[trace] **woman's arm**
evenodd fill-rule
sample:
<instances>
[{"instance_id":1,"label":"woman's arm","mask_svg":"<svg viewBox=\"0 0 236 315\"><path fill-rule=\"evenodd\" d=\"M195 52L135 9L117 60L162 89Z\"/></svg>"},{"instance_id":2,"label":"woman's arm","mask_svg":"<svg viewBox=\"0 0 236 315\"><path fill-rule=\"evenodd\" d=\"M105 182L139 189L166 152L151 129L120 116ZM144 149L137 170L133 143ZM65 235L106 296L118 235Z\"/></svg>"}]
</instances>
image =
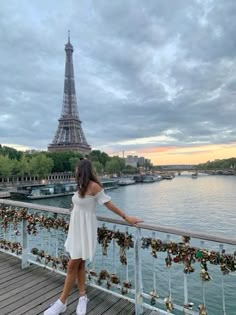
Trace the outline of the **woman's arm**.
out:
<instances>
[{"instance_id":1,"label":"woman's arm","mask_svg":"<svg viewBox=\"0 0 236 315\"><path fill-rule=\"evenodd\" d=\"M103 204L110 210L121 217L127 222L132 225L137 226L138 226L137 223L140 223L144 221L139 219L138 218L126 215L122 210L117 207L110 201L107 202Z\"/></svg>"},{"instance_id":2,"label":"woman's arm","mask_svg":"<svg viewBox=\"0 0 236 315\"><path fill-rule=\"evenodd\" d=\"M70 213L71 212L74 206L73 202L72 201L69 209Z\"/></svg>"}]
</instances>

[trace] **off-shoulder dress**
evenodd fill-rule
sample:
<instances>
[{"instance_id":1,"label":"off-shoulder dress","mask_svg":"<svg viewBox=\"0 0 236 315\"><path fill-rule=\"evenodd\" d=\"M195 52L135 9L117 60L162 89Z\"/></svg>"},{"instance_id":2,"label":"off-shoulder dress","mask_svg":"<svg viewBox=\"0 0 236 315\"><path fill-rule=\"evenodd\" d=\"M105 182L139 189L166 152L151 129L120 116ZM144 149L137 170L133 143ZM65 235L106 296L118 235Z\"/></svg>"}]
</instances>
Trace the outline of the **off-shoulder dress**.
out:
<instances>
[{"instance_id":1,"label":"off-shoulder dress","mask_svg":"<svg viewBox=\"0 0 236 315\"><path fill-rule=\"evenodd\" d=\"M104 190L102 190L95 195L85 195L84 197L80 197L78 192L75 192L72 198L73 206L71 213L68 235L65 243L65 247L66 251L70 254L71 259L77 259L81 258L84 260L88 259L92 261L95 253L97 241L97 227L98 227L96 215L96 205L97 203L101 205L111 200L109 196L105 194Z\"/></svg>"}]
</instances>

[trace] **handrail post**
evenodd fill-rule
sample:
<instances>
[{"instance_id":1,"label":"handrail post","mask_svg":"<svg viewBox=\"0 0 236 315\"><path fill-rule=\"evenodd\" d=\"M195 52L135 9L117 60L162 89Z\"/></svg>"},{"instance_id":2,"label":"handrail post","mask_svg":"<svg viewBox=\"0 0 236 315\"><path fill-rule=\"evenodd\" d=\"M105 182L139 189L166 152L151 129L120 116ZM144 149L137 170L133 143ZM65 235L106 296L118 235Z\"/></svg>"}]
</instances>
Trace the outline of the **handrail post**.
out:
<instances>
[{"instance_id":1,"label":"handrail post","mask_svg":"<svg viewBox=\"0 0 236 315\"><path fill-rule=\"evenodd\" d=\"M189 303L188 298L188 285L187 278L187 274L184 274L184 304L188 304Z\"/></svg>"},{"instance_id":2,"label":"handrail post","mask_svg":"<svg viewBox=\"0 0 236 315\"><path fill-rule=\"evenodd\" d=\"M225 301L225 297L224 282L224 276L222 272L221 273L221 278L222 294L222 303L223 311L223 315L226 315L226 310ZM221 254L223 250L223 244L220 244L219 246L220 250Z\"/></svg>"},{"instance_id":3,"label":"handrail post","mask_svg":"<svg viewBox=\"0 0 236 315\"><path fill-rule=\"evenodd\" d=\"M136 231L134 249L135 269L134 267L135 277L135 315L139 315L143 314L143 293L142 274L142 270L141 251L141 232L140 228L137 228Z\"/></svg>"},{"instance_id":4,"label":"handrail post","mask_svg":"<svg viewBox=\"0 0 236 315\"><path fill-rule=\"evenodd\" d=\"M22 229L21 233L22 237L22 260L21 265L22 269L26 268L29 265L28 260L28 241L27 224L27 220L23 219L22 222Z\"/></svg>"}]
</instances>

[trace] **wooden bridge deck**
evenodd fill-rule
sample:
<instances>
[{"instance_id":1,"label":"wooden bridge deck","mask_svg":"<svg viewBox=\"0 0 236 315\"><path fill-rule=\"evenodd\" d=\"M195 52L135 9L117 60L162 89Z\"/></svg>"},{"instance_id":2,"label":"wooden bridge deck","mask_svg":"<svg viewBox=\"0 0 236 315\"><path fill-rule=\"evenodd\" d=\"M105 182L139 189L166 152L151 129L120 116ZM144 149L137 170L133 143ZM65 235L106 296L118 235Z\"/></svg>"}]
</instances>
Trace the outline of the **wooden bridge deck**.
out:
<instances>
[{"instance_id":1,"label":"wooden bridge deck","mask_svg":"<svg viewBox=\"0 0 236 315\"><path fill-rule=\"evenodd\" d=\"M63 287L64 277L60 275L33 265L23 270L21 268L21 260L15 257L0 252L0 315L19 315L23 314L28 315L32 315L43 314L44 310L53 302L57 299ZM128 315L135 314L134 308L134 304L121 298L112 295L89 286L87 288L89 301L87 315ZM78 294L75 287L68 299L68 304L67 311L63 314L67 315L71 314L75 314L75 311L78 299ZM158 312L154 311L146 310L144 315L158 315Z\"/></svg>"}]
</instances>

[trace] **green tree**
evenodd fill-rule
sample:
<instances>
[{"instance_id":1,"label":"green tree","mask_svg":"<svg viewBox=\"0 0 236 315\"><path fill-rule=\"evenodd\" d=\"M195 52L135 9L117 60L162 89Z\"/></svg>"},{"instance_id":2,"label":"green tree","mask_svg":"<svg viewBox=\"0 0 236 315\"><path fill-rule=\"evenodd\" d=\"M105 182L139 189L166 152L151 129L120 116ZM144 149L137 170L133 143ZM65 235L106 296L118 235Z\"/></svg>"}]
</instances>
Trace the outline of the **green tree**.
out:
<instances>
[{"instance_id":1,"label":"green tree","mask_svg":"<svg viewBox=\"0 0 236 315\"><path fill-rule=\"evenodd\" d=\"M111 157L109 155L104 152L101 152L100 159L100 163L104 166L107 164L105 163L111 159Z\"/></svg>"},{"instance_id":2,"label":"green tree","mask_svg":"<svg viewBox=\"0 0 236 315\"><path fill-rule=\"evenodd\" d=\"M152 164L149 160L145 159L144 166L145 170L151 170L153 168Z\"/></svg>"},{"instance_id":3,"label":"green tree","mask_svg":"<svg viewBox=\"0 0 236 315\"><path fill-rule=\"evenodd\" d=\"M225 159L219 160L219 159L212 161L207 161L206 163L202 163L197 165L197 169L208 170L226 169L230 169L231 167L235 168L236 166L236 158L228 158L230 159Z\"/></svg>"},{"instance_id":4,"label":"green tree","mask_svg":"<svg viewBox=\"0 0 236 315\"><path fill-rule=\"evenodd\" d=\"M125 166L125 167L122 171L122 173L127 174L136 174L138 171L138 169L130 165L129 165Z\"/></svg>"},{"instance_id":5,"label":"green tree","mask_svg":"<svg viewBox=\"0 0 236 315\"><path fill-rule=\"evenodd\" d=\"M53 160L54 164L52 171L53 172L63 172L74 171L74 164L75 160L71 160L71 158L76 158L78 161L82 156L80 153L71 151L66 151L68 152L47 152L46 155Z\"/></svg>"},{"instance_id":6,"label":"green tree","mask_svg":"<svg viewBox=\"0 0 236 315\"><path fill-rule=\"evenodd\" d=\"M33 156L30 162L30 167L32 176L33 175L39 175L40 178L42 178L46 176L50 173L52 172L53 166L53 160L45 155L46 154L40 154Z\"/></svg>"},{"instance_id":7,"label":"green tree","mask_svg":"<svg viewBox=\"0 0 236 315\"><path fill-rule=\"evenodd\" d=\"M23 176L25 175L29 175L31 173L30 162L29 163L29 158L26 157L26 155L22 155L21 159L17 162L18 161L15 161L14 166L14 174L17 175Z\"/></svg>"},{"instance_id":8,"label":"green tree","mask_svg":"<svg viewBox=\"0 0 236 315\"><path fill-rule=\"evenodd\" d=\"M5 155L0 155L0 175L7 176L9 176L11 174L13 165L11 158L10 160L9 157Z\"/></svg>"},{"instance_id":9,"label":"green tree","mask_svg":"<svg viewBox=\"0 0 236 315\"><path fill-rule=\"evenodd\" d=\"M69 159L71 166L71 171L75 171L76 167L78 164L80 160L80 158L78 157L72 157Z\"/></svg>"},{"instance_id":10,"label":"green tree","mask_svg":"<svg viewBox=\"0 0 236 315\"><path fill-rule=\"evenodd\" d=\"M1 146L0 144L0 154L4 155L9 157L9 159L15 159L19 160L23 154L23 152L19 151L16 150L16 149L9 147L5 146Z\"/></svg>"},{"instance_id":11,"label":"green tree","mask_svg":"<svg viewBox=\"0 0 236 315\"><path fill-rule=\"evenodd\" d=\"M99 161L95 161L92 163L95 170L97 174L101 175L103 172L104 167L103 166Z\"/></svg>"},{"instance_id":12,"label":"green tree","mask_svg":"<svg viewBox=\"0 0 236 315\"><path fill-rule=\"evenodd\" d=\"M93 162L98 161L96 162L100 162L105 168L106 163L111 159L105 152L102 152L98 150L93 150L88 156L89 159Z\"/></svg>"},{"instance_id":13,"label":"green tree","mask_svg":"<svg viewBox=\"0 0 236 315\"><path fill-rule=\"evenodd\" d=\"M120 166L120 172L121 170L122 172L125 167L125 159L121 158L117 156L115 156L110 159L114 160L118 161L118 162Z\"/></svg>"},{"instance_id":14,"label":"green tree","mask_svg":"<svg viewBox=\"0 0 236 315\"><path fill-rule=\"evenodd\" d=\"M12 165L12 175L16 175L19 174L20 170L20 165L18 164L20 164L18 160L17 159L13 159L12 161L11 159Z\"/></svg>"},{"instance_id":15,"label":"green tree","mask_svg":"<svg viewBox=\"0 0 236 315\"><path fill-rule=\"evenodd\" d=\"M119 174L121 170L120 163L118 159L114 159L115 158L111 159L112 160L106 162L105 170L110 174Z\"/></svg>"}]
</instances>

